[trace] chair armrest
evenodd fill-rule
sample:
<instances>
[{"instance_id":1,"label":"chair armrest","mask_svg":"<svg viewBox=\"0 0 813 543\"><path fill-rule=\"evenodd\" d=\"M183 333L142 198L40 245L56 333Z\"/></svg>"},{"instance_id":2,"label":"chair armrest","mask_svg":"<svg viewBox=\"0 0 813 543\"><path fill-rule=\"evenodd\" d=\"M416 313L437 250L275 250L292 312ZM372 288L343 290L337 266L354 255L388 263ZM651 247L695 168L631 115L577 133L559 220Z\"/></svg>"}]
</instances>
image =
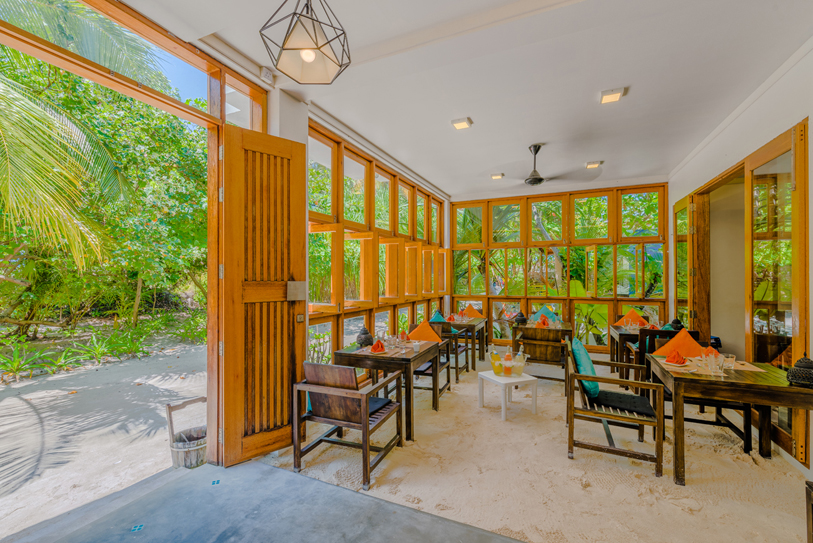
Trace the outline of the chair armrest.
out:
<instances>
[{"instance_id":1,"label":"chair armrest","mask_svg":"<svg viewBox=\"0 0 813 543\"><path fill-rule=\"evenodd\" d=\"M610 366L611 367L625 369L631 369L638 370L645 369L645 365L634 364L630 364L618 362L604 361L595 361L594 365Z\"/></svg>"},{"instance_id":2,"label":"chair armrest","mask_svg":"<svg viewBox=\"0 0 813 543\"><path fill-rule=\"evenodd\" d=\"M397 371L381 381L375 385L370 385L358 391L359 394L369 396L373 395L378 392L386 386L391 383L402 375L402 371Z\"/></svg>"},{"instance_id":3,"label":"chair armrest","mask_svg":"<svg viewBox=\"0 0 813 543\"><path fill-rule=\"evenodd\" d=\"M360 399L364 395L362 391L323 386L310 384L304 381L294 384L294 392L312 392L336 396L348 397Z\"/></svg>"},{"instance_id":4,"label":"chair armrest","mask_svg":"<svg viewBox=\"0 0 813 543\"><path fill-rule=\"evenodd\" d=\"M610 384L655 390L663 389L663 385L653 383L616 378L612 378L574 374L572 379L580 381L586 381ZM635 366L639 370L642 366Z\"/></svg>"}]
</instances>

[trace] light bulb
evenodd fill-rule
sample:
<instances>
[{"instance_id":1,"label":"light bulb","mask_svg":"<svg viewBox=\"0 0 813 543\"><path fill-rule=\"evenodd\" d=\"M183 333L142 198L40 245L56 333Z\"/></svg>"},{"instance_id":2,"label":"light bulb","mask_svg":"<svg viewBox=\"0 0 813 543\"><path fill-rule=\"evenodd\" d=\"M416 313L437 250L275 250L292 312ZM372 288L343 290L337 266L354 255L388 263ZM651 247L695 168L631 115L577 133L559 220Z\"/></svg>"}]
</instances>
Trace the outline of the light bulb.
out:
<instances>
[{"instance_id":1,"label":"light bulb","mask_svg":"<svg viewBox=\"0 0 813 543\"><path fill-rule=\"evenodd\" d=\"M311 63L315 60L316 56L316 53L312 50L306 49L304 49L300 51L300 55L303 61L307 63Z\"/></svg>"}]
</instances>

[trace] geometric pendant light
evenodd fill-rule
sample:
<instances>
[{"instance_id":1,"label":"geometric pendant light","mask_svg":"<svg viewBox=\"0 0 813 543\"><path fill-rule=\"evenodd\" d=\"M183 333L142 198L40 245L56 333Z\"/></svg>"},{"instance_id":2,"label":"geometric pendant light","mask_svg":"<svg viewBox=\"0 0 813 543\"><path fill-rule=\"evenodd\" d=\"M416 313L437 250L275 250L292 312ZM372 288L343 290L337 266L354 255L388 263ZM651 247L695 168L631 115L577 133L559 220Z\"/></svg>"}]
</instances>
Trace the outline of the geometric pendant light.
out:
<instances>
[{"instance_id":1,"label":"geometric pendant light","mask_svg":"<svg viewBox=\"0 0 813 543\"><path fill-rule=\"evenodd\" d=\"M346 33L333 12L324 0L297 0L293 12L280 15L281 11L289 1L285 1L260 30L260 34L276 69L300 84L331 84L350 64L350 53Z\"/></svg>"}]
</instances>

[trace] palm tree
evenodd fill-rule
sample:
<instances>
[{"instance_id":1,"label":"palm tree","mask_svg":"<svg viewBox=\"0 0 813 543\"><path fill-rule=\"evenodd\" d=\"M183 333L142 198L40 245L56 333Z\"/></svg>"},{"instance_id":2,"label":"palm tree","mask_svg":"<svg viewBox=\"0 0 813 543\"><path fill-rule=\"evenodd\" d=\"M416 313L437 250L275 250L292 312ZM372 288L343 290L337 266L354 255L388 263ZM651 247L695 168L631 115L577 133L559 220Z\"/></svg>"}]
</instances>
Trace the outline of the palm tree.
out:
<instances>
[{"instance_id":1,"label":"palm tree","mask_svg":"<svg viewBox=\"0 0 813 543\"><path fill-rule=\"evenodd\" d=\"M21 227L27 227L38 242L54 247L63 246L70 252L79 267L83 267L88 254L100 256L105 239L102 227L80 210L88 204L102 204L129 198L133 189L118 169L114 158L95 132L49 101L38 96L37 90L26 87L0 74L0 208L7 231L14 233ZM162 91L171 92L168 82L161 72L156 50L146 42L102 15L73 0L0 0L0 18L53 43ZM39 69L41 63L9 47L0 47L2 71Z\"/></svg>"}]
</instances>

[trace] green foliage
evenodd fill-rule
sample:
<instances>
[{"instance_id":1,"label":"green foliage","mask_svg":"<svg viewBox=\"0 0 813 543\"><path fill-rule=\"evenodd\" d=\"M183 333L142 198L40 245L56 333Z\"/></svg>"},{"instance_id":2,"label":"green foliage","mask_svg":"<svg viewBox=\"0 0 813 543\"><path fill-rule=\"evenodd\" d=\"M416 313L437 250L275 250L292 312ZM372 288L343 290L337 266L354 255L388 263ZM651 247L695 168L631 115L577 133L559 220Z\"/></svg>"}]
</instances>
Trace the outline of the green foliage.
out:
<instances>
[{"instance_id":1,"label":"green foliage","mask_svg":"<svg viewBox=\"0 0 813 543\"><path fill-rule=\"evenodd\" d=\"M184 342L194 344L202 344L206 342L207 336L207 317L205 311L199 311L193 313L178 326L173 332L173 336Z\"/></svg>"},{"instance_id":2,"label":"green foliage","mask_svg":"<svg viewBox=\"0 0 813 543\"><path fill-rule=\"evenodd\" d=\"M27 373L31 376L35 370L42 368L45 360L50 353L45 353L38 351L30 351L23 345L18 342L11 344L11 352L4 354L0 354L0 374L4 374L14 378L18 383L20 380L20 376Z\"/></svg>"},{"instance_id":3,"label":"green foliage","mask_svg":"<svg viewBox=\"0 0 813 543\"><path fill-rule=\"evenodd\" d=\"M330 325L317 325L310 326L308 331L307 362L326 364L330 364L332 359L332 346Z\"/></svg>"},{"instance_id":4,"label":"green foliage","mask_svg":"<svg viewBox=\"0 0 813 543\"><path fill-rule=\"evenodd\" d=\"M110 347L110 354L120 359L127 358L140 358L149 354L149 351L144 347L145 337L141 331L135 330L127 330L125 331L115 331L108 339L108 343Z\"/></svg>"},{"instance_id":5,"label":"green foliage","mask_svg":"<svg viewBox=\"0 0 813 543\"><path fill-rule=\"evenodd\" d=\"M108 357L116 355L110 337L105 337L99 334L93 334L87 343L75 345L76 350L83 359L89 359L95 361L97 365L101 365Z\"/></svg>"},{"instance_id":6,"label":"green foliage","mask_svg":"<svg viewBox=\"0 0 813 543\"><path fill-rule=\"evenodd\" d=\"M81 366L81 354L74 348L68 347L62 351L51 355L48 361L43 365L47 372L52 375L61 371L70 371L76 367Z\"/></svg>"}]
</instances>

